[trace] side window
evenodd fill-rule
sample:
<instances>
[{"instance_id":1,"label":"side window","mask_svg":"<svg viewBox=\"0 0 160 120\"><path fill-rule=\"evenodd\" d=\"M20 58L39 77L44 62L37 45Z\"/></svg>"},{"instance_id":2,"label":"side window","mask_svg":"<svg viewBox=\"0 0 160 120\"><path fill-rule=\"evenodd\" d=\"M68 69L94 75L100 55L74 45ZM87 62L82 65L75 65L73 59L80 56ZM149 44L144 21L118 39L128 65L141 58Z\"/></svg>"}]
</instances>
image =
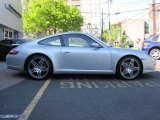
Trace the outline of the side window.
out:
<instances>
[{"instance_id":1,"label":"side window","mask_svg":"<svg viewBox=\"0 0 160 120\"><path fill-rule=\"evenodd\" d=\"M46 39L39 42L40 45L46 45L57 46L61 46L61 41L59 36L54 36L56 37L51 37Z\"/></svg>"},{"instance_id":2,"label":"side window","mask_svg":"<svg viewBox=\"0 0 160 120\"><path fill-rule=\"evenodd\" d=\"M15 40L17 39L13 40L13 44L15 44L19 45L23 43L21 40Z\"/></svg>"},{"instance_id":3,"label":"side window","mask_svg":"<svg viewBox=\"0 0 160 120\"><path fill-rule=\"evenodd\" d=\"M6 44L4 40L3 40L1 41L0 42L1 46L2 45Z\"/></svg>"},{"instance_id":4,"label":"side window","mask_svg":"<svg viewBox=\"0 0 160 120\"><path fill-rule=\"evenodd\" d=\"M12 43L12 41L8 40L3 40L3 42L2 40L0 44L5 45L11 45Z\"/></svg>"},{"instance_id":5,"label":"side window","mask_svg":"<svg viewBox=\"0 0 160 120\"><path fill-rule=\"evenodd\" d=\"M63 38L65 42L65 45L69 47L91 47L91 45L93 41L92 39L87 36L79 34L76 34L72 35L64 35Z\"/></svg>"},{"instance_id":6,"label":"side window","mask_svg":"<svg viewBox=\"0 0 160 120\"><path fill-rule=\"evenodd\" d=\"M160 36L154 36L152 39L152 41L157 42L159 37Z\"/></svg>"},{"instance_id":7,"label":"side window","mask_svg":"<svg viewBox=\"0 0 160 120\"><path fill-rule=\"evenodd\" d=\"M19 40L15 40L14 43L15 44L21 44L23 43Z\"/></svg>"},{"instance_id":8,"label":"side window","mask_svg":"<svg viewBox=\"0 0 160 120\"><path fill-rule=\"evenodd\" d=\"M158 35L158 38L157 42L160 42L160 35Z\"/></svg>"}]
</instances>

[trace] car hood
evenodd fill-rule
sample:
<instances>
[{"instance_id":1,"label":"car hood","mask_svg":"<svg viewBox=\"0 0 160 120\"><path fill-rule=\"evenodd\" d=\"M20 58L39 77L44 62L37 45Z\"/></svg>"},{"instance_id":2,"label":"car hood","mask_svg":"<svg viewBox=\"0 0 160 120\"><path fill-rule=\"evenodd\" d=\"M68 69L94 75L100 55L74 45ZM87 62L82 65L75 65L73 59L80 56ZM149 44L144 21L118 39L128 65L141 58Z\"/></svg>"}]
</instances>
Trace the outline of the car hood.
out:
<instances>
[{"instance_id":1,"label":"car hood","mask_svg":"<svg viewBox=\"0 0 160 120\"><path fill-rule=\"evenodd\" d=\"M142 51L138 50L131 49L127 48L117 48L115 47L116 50L121 53L136 53L134 52L138 53L142 53Z\"/></svg>"}]
</instances>

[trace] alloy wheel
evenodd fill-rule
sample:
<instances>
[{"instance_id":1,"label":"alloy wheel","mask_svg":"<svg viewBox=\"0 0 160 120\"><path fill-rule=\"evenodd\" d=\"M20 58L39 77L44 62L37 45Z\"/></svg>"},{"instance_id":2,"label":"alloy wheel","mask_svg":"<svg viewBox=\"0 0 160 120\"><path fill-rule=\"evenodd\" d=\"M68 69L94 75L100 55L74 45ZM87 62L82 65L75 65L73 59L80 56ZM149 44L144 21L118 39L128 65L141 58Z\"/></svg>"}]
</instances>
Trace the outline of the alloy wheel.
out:
<instances>
[{"instance_id":1,"label":"alloy wheel","mask_svg":"<svg viewBox=\"0 0 160 120\"><path fill-rule=\"evenodd\" d=\"M49 74L51 70L50 66L50 62L45 57L41 56L33 56L35 57L31 58L28 64L28 72L31 77L35 79L42 79L46 78Z\"/></svg>"},{"instance_id":2,"label":"alloy wheel","mask_svg":"<svg viewBox=\"0 0 160 120\"><path fill-rule=\"evenodd\" d=\"M138 77L141 72L141 65L138 59L137 59L133 57L129 57L124 59L120 62L119 69L119 73L122 78L127 79L129 80L134 79L137 77Z\"/></svg>"}]
</instances>

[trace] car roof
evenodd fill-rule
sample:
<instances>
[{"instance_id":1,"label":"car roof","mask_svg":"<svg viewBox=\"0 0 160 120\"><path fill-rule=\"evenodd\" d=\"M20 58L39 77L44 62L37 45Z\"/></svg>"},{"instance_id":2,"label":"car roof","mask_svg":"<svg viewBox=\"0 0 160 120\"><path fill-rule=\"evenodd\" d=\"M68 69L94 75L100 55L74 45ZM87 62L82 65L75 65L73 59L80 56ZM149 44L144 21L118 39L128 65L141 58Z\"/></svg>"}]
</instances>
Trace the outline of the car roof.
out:
<instances>
[{"instance_id":1,"label":"car roof","mask_svg":"<svg viewBox=\"0 0 160 120\"><path fill-rule=\"evenodd\" d=\"M40 41L44 39L46 39L52 37L61 35L74 34L80 34L87 35L91 37L93 37L89 34L84 32L80 32L71 31L67 32L58 33L51 35L39 38L34 40L36 42Z\"/></svg>"},{"instance_id":2,"label":"car roof","mask_svg":"<svg viewBox=\"0 0 160 120\"><path fill-rule=\"evenodd\" d=\"M51 37L63 35L74 34L80 34L85 35L92 38L92 39L97 40L98 40L100 44L104 46L109 46L107 45L97 38L85 32L81 32L75 31L77 32L73 31L68 31L70 32L64 32L51 35L43 37L36 39L35 39L28 43L25 44L30 45L28 44L32 45L30 44L34 45L32 44L37 44L39 41L50 38Z\"/></svg>"},{"instance_id":3,"label":"car roof","mask_svg":"<svg viewBox=\"0 0 160 120\"><path fill-rule=\"evenodd\" d=\"M82 32L68 31L70 32L65 32L54 34L46 37L49 37L61 35L72 34L81 34L90 35L88 33Z\"/></svg>"}]
</instances>

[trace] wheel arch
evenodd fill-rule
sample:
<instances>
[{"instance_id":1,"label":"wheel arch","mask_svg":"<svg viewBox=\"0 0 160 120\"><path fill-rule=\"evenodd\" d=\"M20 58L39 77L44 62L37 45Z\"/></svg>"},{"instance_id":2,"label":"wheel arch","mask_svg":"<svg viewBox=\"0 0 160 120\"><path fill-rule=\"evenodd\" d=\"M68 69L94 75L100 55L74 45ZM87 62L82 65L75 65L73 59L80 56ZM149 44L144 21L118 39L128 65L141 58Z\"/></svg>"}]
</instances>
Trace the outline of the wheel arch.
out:
<instances>
[{"instance_id":1,"label":"wheel arch","mask_svg":"<svg viewBox=\"0 0 160 120\"><path fill-rule=\"evenodd\" d=\"M160 51L160 47L156 46L152 47L151 47L148 52L149 55L150 53L150 51L154 49L159 49Z\"/></svg>"},{"instance_id":2,"label":"wheel arch","mask_svg":"<svg viewBox=\"0 0 160 120\"><path fill-rule=\"evenodd\" d=\"M141 75L143 72L143 64L141 60L138 56L134 55L126 55L124 56L118 60L117 64L116 65L115 71L117 74L118 66L121 60L127 57L134 57L139 60L142 68L141 69Z\"/></svg>"},{"instance_id":3,"label":"wheel arch","mask_svg":"<svg viewBox=\"0 0 160 120\"><path fill-rule=\"evenodd\" d=\"M51 59L51 58L46 55L42 53L35 53L30 55L26 58L26 59L24 63L24 71L28 70L27 69L27 64L30 58L31 58L36 55L40 55L46 57L50 62L52 66L51 65L52 69L52 73L54 70L54 68L53 63Z\"/></svg>"}]
</instances>

